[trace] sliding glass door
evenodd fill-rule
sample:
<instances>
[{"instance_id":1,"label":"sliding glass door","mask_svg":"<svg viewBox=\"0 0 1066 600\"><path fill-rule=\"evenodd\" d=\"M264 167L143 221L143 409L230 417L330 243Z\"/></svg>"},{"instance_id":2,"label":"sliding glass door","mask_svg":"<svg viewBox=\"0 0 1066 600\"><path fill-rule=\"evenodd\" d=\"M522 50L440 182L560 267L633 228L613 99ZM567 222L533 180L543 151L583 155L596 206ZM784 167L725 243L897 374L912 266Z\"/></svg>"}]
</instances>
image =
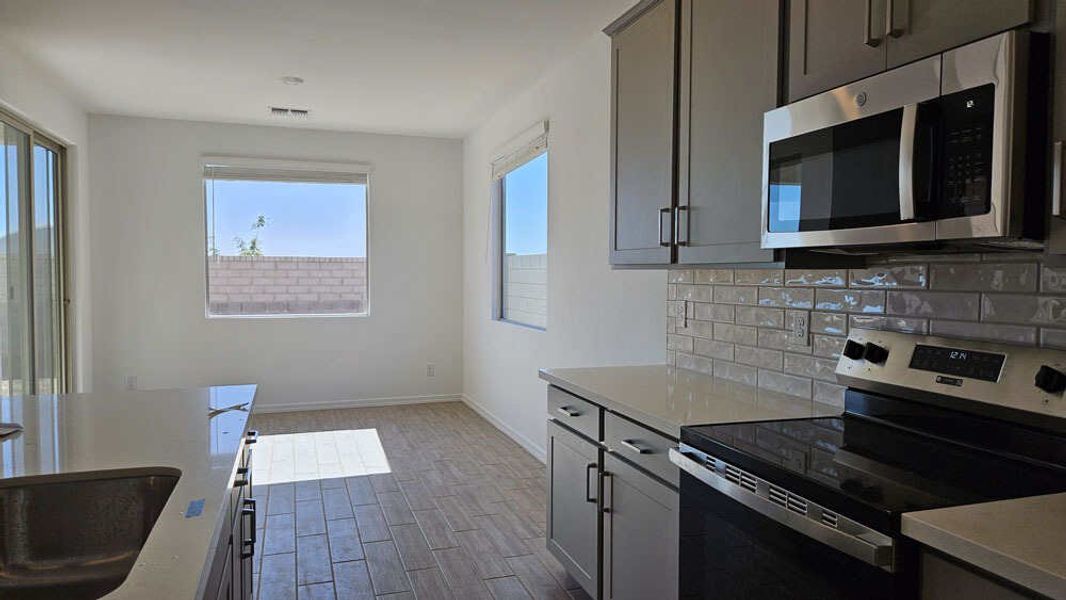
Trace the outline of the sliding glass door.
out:
<instances>
[{"instance_id":1,"label":"sliding glass door","mask_svg":"<svg viewBox=\"0 0 1066 600\"><path fill-rule=\"evenodd\" d=\"M29 128L0 116L0 250L0 386L0 395L45 394L65 391L65 368L60 220L62 169L62 148Z\"/></svg>"}]
</instances>

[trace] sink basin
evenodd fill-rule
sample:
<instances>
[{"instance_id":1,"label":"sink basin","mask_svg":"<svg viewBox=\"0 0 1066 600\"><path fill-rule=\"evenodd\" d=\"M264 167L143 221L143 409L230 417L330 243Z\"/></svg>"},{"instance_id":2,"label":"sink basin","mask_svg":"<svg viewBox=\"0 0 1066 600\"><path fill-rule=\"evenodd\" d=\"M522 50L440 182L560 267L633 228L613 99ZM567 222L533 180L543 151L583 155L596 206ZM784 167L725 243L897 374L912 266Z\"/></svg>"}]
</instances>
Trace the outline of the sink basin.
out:
<instances>
[{"instance_id":1,"label":"sink basin","mask_svg":"<svg viewBox=\"0 0 1066 600\"><path fill-rule=\"evenodd\" d=\"M47 476L0 481L0 599L96 599L115 589L124 581L181 474L177 470L158 468Z\"/></svg>"}]
</instances>

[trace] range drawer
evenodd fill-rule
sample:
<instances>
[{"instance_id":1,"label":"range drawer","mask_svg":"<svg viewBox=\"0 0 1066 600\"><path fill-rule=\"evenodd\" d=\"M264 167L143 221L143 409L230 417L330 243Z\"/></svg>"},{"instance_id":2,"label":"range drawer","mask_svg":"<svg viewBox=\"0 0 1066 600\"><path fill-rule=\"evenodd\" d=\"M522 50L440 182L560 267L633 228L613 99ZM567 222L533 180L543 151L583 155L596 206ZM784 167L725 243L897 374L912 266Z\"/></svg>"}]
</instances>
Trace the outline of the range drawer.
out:
<instances>
[{"instance_id":1,"label":"range drawer","mask_svg":"<svg viewBox=\"0 0 1066 600\"><path fill-rule=\"evenodd\" d=\"M601 409L597 406L554 386L548 386L548 416L560 423L596 441L602 440L600 428L600 413Z\"/></svg>"},{"instance_id":2,"label":"range drawer","mask_svg":"<svg viewBox=\"0 0 1066 600\"><path fill-rule=\"evenodd\" d=\"M607 412L604 419L605 436L604 440L609 452L638 466L677 487L679 478L677 467L670 462L668 456L668 450L678 444L669 438L617 415Z\"/></svg>"}]
</instances>

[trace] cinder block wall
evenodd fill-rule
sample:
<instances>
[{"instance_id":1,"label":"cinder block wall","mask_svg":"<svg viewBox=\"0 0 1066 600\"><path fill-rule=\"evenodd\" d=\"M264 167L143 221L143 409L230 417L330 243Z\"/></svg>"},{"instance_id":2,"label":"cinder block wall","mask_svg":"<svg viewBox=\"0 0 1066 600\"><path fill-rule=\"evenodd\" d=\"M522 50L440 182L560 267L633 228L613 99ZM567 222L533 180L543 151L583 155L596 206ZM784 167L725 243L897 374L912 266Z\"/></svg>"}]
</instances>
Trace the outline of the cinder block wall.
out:
<instances>
[{"instance_id":1,"label":"cinder block wall","mask_svg":"<svg viewBox=\"0 0 1066 600\"><path fill-rule=\"evenodd\" d=\"M885 259L868 268L848 270L683 269L668 271L667 330L667 359L670 364L792 395L834 404L843 403L843 388L835 383L835 364L850 328L877 329L1066 349L1066 268L1052 268L1030 254L961 255L903 256ZM787 327L790 311L809 311L810 337L807 344L791 340Z\"/></svg>"},{"instance_id":2,"label":"cinder block wall","mask_svg":"<svg viewBox=\"0 0 1066 600\"><path fill-rule=\"evenodd\" d=\"M511 320L539 327L547 327L547 254L514 255L509 253L504 259L503 280L503 300L504 314Z\"/></svg>"},{"instance_id":3,"label":"cinder block wall","mask_svg":"<svg viewBox=\"0 0 1066 600\"><path fill-rule=\"evenodd\" d=\"M208 257L208 283L210 312L215 315L361 313L367 310L367 258L261 256L257 257L231 256Z\"/></svg>"}]
</instances>

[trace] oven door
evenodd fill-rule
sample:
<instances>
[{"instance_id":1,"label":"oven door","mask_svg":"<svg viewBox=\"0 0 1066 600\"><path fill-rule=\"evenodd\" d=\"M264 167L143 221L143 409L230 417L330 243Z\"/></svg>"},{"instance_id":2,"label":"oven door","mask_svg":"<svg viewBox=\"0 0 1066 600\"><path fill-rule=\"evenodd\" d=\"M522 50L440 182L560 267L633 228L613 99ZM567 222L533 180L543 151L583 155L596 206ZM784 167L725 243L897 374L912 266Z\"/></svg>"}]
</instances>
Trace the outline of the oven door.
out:
<instances>
[{"instance_id":1,"label":"oven door","mask_svg":"<svg viewBox=\"0 0 1066 600\"><path fill-rule=\"evenodd\" d=\"M755 492L764 482L721 462L709 467L702 459L707 456L683 447L682 452L671 450L671 460L681 468L680 490L679 598L694 600L912 600L917 598L917 579L912 568L902 569L905 557L897 541L876 532L866 532L865 539L849 540L834 539L804 524L809 518L787 508L780 512L768 509ZM798 508L802 498L790 499L786 491L781 504ZM737 484L724 477L726 467L736 473ZM849 526L840 521L837 533ZM821 511L816 505L809 505L808 510ZM810 525L829 529L813 521Z\"/></svg>"},{"instance_id":2,"label":"oven door","mask_svg":"<svg viewBox=\"0 0 1066 600\"><path fill-rule=\"evenodd\" d=\"M929 141L920 139L919 104L936 99L940 93L942 59L938 55L768 112L764 115L762 247L769 248L826 247L935 240L935 224L916 218L915 206L928 199L915 197L915 189L928 189L929 162L915 156L915 152L931 152Z\"/></svg>"}]
</instances>

